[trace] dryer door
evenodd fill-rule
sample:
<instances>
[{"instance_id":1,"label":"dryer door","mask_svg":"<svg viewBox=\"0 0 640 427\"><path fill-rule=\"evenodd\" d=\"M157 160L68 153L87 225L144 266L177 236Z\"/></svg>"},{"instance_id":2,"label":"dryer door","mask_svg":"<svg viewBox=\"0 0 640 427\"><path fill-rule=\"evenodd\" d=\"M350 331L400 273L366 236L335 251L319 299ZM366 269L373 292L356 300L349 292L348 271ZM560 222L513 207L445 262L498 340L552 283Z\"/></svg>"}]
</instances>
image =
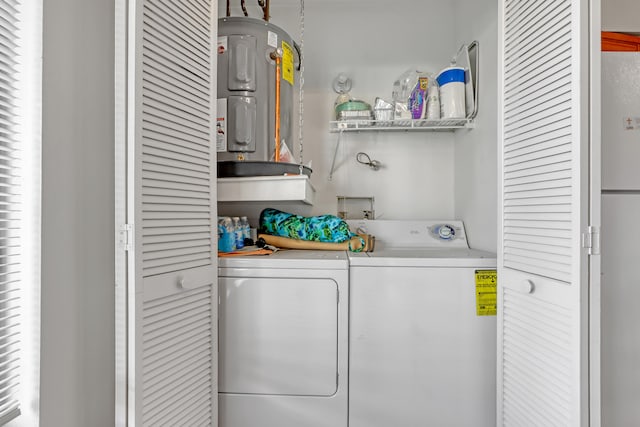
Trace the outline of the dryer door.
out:
<instances>
[{"instance_id":1,"label":"dryer door","mask_svg":"<svg viewBox=\"0 0 640 427\"><path fill-rule=\"evenodd\" d=\"M285 278L221 278L219 280L220 303L219 312L219 391L223 393L322 396L331 396L337 392L338 316L338 284L331 279Z\"/></svg>"}]
</instances>

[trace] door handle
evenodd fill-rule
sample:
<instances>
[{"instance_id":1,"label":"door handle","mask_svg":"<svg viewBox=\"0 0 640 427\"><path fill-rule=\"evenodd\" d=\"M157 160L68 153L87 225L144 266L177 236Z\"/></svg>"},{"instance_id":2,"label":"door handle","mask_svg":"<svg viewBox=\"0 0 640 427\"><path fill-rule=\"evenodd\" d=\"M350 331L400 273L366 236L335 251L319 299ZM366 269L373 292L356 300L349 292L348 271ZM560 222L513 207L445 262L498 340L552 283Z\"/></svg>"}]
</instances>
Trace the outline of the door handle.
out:
<instances>
[{"instance_id":1,"label":"door handle","mask_svg":"<svg viewBox=\"0 0 640 427\"><path fill-rule=\"evenodd\" d=\"M519 282L518 287L517 287L519 291L526 294L530 294L534 292L535 288L534 284L531 280L527 279L526 279Z\"/></svg>"}]
</instances>

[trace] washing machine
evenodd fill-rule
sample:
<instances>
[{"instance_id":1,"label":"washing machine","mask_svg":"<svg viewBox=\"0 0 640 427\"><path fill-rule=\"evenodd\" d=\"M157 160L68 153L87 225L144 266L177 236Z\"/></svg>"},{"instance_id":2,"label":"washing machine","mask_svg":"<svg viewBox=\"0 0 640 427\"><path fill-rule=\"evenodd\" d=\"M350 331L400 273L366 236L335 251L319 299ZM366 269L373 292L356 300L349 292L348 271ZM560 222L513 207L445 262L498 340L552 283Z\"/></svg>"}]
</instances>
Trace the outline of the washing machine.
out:
<instances>
[{"instance_id":1,"label":"washing machine","mask_svg":"<svg viewBox=\"0 0 640 427\"><path fill-rule=\"evenodd\" d=\"M491 295L495 278L496 259L494 254L469 248L463 223L459 221L350 221L350 228L376 235L376 251L369 253L350 253L350 304L349 427L374 427L457 426L494 427L496 420L496 316L491 314L491 302L486 304ZM479 290L483 293L480 300L476 298Z\"/></svg>"},{"instance_id":2,"label":"washing machine","mask_svg":"<svg viewBox=\"0 0 640 427\"><path fill-rule=\"evenodd\" d=\"M344 251L319 251L281 250L271 255L223 258L219 259L219 422L221 427L346 427L348 420L348 258Z\"/></svg>"}]
</instances>

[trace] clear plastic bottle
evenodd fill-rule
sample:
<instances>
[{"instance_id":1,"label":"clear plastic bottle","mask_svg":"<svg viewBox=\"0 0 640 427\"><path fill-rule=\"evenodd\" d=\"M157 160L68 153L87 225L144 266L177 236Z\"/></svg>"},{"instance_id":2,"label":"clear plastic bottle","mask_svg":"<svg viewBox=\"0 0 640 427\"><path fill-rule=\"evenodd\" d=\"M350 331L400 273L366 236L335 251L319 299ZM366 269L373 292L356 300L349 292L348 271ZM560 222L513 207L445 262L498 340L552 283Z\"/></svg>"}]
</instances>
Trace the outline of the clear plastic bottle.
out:
<instances>
[{"instance_id":1,"label":"clear plastic bottle","mask_svg":"<svg viewBox=\"0 0 640 427\"><path fill-rule=\"evenodd\" d=\"M233 217L232 219L233 223L233 227L235 235L235 243L236 249L240 249L244 247L244 234L241 223L239 217Z\"/></svg>"},{"instance_id":2,"label":"clear plastic bottle","mask_svg":"<svg viewBox=\"0 0 640 427\"><path fill-rule=\"evenodd\" d=\"M242 228L242 232L243 240L250 239L251 239L250 230L250 225L247 217L246 216L242 216L241 218L240 216L240 223Z\"/></svg>"},{"instance_id":3,"label":"clear plastic bottle","mask_svg":"<svg viewBox=\"0 0 640 427\"><path fill-rule=\"evenodd\" d=\"M420 75L421 76L425 74L419 70L409 69L399 76L394 82L392 92L392 97L395 109L394 114L396 119L410 119L414 118L411 110L410 101L411 94L418 84Z\"/></svg>"}]
</instances>

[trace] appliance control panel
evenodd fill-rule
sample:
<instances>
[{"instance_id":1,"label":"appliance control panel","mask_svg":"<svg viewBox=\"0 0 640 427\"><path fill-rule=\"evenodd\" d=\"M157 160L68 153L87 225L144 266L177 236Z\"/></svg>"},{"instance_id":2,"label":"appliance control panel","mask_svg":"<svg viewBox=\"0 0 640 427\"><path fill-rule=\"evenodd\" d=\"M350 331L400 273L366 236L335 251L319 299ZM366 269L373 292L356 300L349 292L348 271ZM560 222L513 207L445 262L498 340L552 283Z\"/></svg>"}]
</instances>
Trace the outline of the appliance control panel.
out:
<instances>
[{"instance_id":1,"label":"appliance control panel","mask_svg":"<svg viewBox=\"0 0 640 427\"><path fill-rule=\"evenodd\" d=\"M420 248L468 248L464 226L462 221L451 220L447 221L417 220L410 221L398 220L347 220L351 231L360 234L370 234L376 236L376 243L380 242L386 246L395 247Z\"/></svg>"}]
</instances>

